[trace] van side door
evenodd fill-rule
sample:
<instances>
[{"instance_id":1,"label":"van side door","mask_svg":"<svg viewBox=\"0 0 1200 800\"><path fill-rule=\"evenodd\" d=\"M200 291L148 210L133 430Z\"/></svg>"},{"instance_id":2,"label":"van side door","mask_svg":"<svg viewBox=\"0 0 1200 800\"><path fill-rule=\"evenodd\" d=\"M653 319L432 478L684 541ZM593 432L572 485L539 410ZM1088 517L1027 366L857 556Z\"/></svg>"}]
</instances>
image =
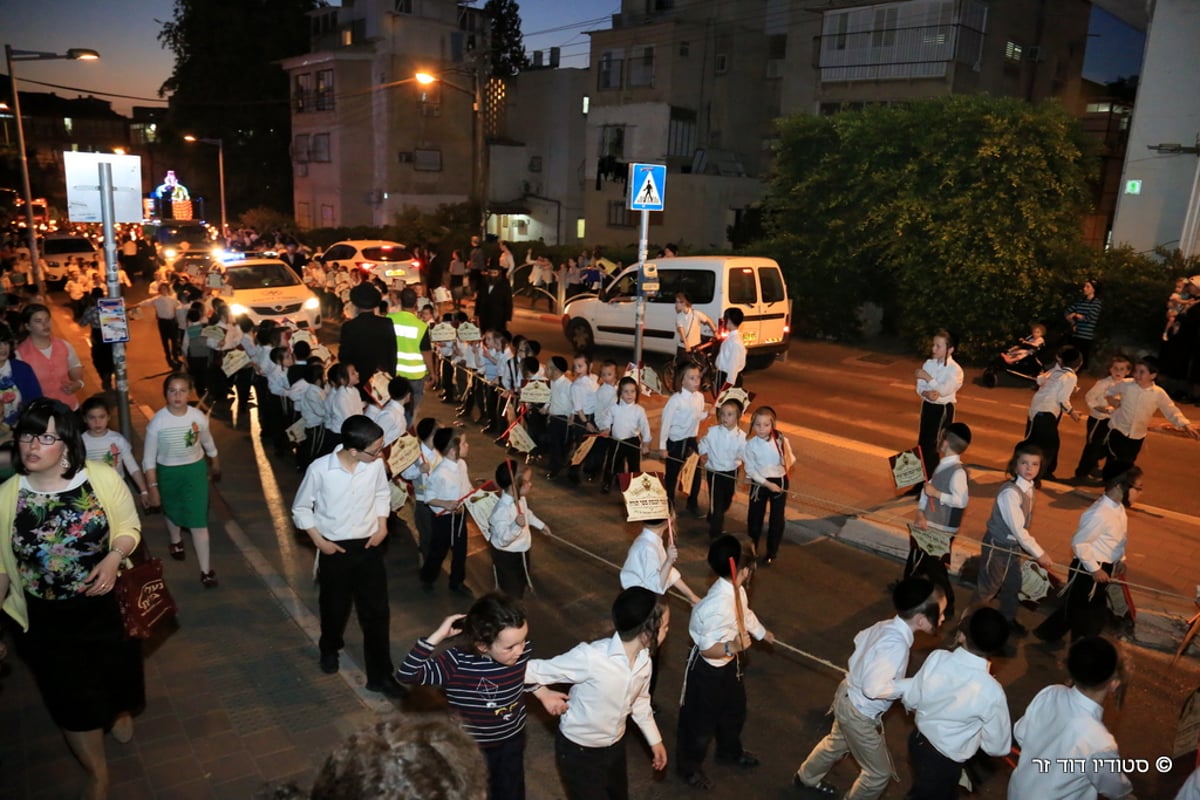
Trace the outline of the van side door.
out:
<instances>
[{"instance_id":1,"label":"van side door","mask_svg":"<svg viewBox=\"0 0 1200 800\"><path fill-rule=\"evenodd\" d=\"M753 348L758 343L760 335L760 304L757 278L755 270L749 266L735 265L726 266L726 308L737 307L743 312L745 319L740 328L743 340L748 349Z\"/></svg>"}]
</instances>

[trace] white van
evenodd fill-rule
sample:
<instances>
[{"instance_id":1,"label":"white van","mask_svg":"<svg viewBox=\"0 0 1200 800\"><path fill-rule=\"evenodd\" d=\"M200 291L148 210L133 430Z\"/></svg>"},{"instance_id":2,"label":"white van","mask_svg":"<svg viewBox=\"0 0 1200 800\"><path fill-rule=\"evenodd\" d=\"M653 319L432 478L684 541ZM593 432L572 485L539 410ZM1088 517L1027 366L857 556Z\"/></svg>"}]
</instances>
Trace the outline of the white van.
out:
<instances>
[{"instance_id":1,"label":"white van","mask_svg":"<svg viewBox=\"0 0 1200 800\"><path fill-rule=\"evenodd\" d=\"M787 347L790 327L790 302L779 264L768 258L734 256L688 256L646 261L657 268L660 291L647 297L643 346L645 353L676 354L676 340L674 299L677 292L686 292L695 307L718 324L726 309L738 306L744 313L744 321L740 329L748 352L748 365L764 366ZM567 301L562 322L565 336L576 350L590 352L595 345L633 349L638 265L634 264L620 271L599 293Z\"/></svg>"}]
</instances>

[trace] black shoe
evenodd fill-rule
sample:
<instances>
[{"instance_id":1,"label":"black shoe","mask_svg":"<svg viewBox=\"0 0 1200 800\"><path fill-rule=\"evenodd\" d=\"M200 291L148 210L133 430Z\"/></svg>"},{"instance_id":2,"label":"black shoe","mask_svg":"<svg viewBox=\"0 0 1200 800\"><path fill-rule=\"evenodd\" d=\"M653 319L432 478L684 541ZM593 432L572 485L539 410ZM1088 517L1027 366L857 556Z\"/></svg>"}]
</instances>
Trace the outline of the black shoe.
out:
<instances>
[{"instance_id":1,"label":"black shoe","mask_svg":"<svg viewBox=\"0 0 1200 800\"><path fill-rule=\"evenodd\" d=\"M745 750L737 757L733 758L718 756L716 760L722 763L730 764L745 769L751 768L759 766L760 762L759 758L749 751Z\"/></svg>"},{"instance_id":2,"label":"black shoe","mask_svg":"<svg viewBox=\"0 0 1200 800\"><path fill-rule=\"evenodd\" d=\"M381 694L392 699L401 699L408 695L408 689L397 682L390 676L378 682L368 682L364 687L369 691Z\"/></svg>"},{"instance_id":3,"label":"black shoe","mask_svg":"<svg viewBox=\"0 0 1200 800\"><path fill-rule=\"evenodd\" d=\"M700 510L698 506L694 505L690 505L686 508L695 517L699 519L707 519L708 513Z\"/></svg>"},{"instance_id":4,"label":"black shoe","mask_svg":"<svg viewBox=\"0 0 1200 800\"><path fill-rule=\"evenodd\" d=\"M611 491L611 484L606 482L601 485L600 490L600 494L609 494Z\"/></svg>"},{"instance_id":5,"label":"black shoe","mask_svg":"<svg viewBox=\"0 0 1200 800\"><path fill-rule=\"evenodd\" d=\"M572 472L568 472L568 478L571 484L578 486L581 482L578 473Z\"/></svg>"},{"instance_id":6,"label":"black shoe","mask_svg":"<svg viewBox=\"0 0 1200 800\"><path fill-rule=\"evenodd\" d=\"M773 564L776 559L776 556L765 556L759 559L759 565L763 567L769 567Z\"/></svg>"},{"instance_id":7,"label":"black shoe","mask_svg":"<svg viewBox=\"0 0 1200 800\"><path fill-rule=\"evenodd\" d=\"M338 672L339 668L339 655L336 651L331 653L321 653L319 662L321 671L326 674L334 674Z\"/></svg>"},{"instance_id":8,"label":"black shoe","mask_svg":"<svg viewBox=\"0 0 1200 800\"><path fill-rule=\"evenodd\" d=\"M472 590L465 584L458 584L460 585L450 587L450 591L465 597L472 600L475 596Z\"/></svg>"},{"instance_id":9,"label":"black shoe","mask_svg":"<svg viewBox=\"0 0 1200 800\"><path fill-rule=\"evenodd\" d=\"M835 786L823 780L814 786L810 786L802 781L798 773L793 775L793 786L802 792L804 796L814 798L835 798L839 796L840 792Z\"/></svg>"},{"instance_id":10,"label":"black shoe","mask_svg":"<svg viewBox=\"0 0 1200 800\"><path fill-rule=\"evenodd\" d=\"M712 780L701 770L697 770L690 774L681 776L687 785L692 788L703 791L711 790L713 786Z\"/></svg>"}]
</instances>

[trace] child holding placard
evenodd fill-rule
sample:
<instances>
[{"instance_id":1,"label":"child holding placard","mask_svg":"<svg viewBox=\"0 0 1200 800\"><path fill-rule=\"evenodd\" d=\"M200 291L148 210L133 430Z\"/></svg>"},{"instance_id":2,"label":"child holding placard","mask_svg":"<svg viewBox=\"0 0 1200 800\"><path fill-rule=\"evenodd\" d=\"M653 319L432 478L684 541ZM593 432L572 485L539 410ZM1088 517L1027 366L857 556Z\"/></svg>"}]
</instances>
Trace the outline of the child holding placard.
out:
<instances>
[{"instance_id":1,"label":"child holding placard","mask_svg":"<svg viewBox=\"0 0 1200 800\"><path fill-rule=\"evenodd\" d=\"M465 434L453 428L441 428L434 434L433 443L442 459L430 474L426 486L426 502L434 512L432 523L430 548L420 570L420 582L425 591L431 591L447 554L451 554L449 583L451 591L471 598L473 594L465 582L467 538L464 503L465 499L473 490L465 459L468 447Z\"/></svg>"}]
</instances>

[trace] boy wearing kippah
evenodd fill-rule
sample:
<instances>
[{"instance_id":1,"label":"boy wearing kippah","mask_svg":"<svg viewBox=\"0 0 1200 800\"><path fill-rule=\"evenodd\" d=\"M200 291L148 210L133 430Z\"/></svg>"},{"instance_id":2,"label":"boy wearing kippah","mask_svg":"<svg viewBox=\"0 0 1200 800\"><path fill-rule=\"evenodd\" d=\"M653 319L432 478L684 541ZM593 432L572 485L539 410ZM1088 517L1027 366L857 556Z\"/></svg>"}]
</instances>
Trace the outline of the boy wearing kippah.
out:
<instances>
[{"instance_id":1,"label":"boy wearing kippah","mask_svg":"<svg viewBox=\"0 0 1200 800\"><path fill-rule=\"evenodd\" d=\"M1127 777L1117 769L1120 758L1116 741L1103 723L1103 704L1108 695L1117 691L1121 683L1123 662L1116 647L1103 637L1088 637L1074 641L1068 653L1067 666L1073 685L1050 685L1036 695L1015 727L1015 737L1022 748L1019 762L1010 779L1007 796L1011 800L1040 797L1091 799L1101 795L1114 800L1131 796L1133 787Z\"/></svg>"},{"instance_id":2,"label":"boy wearing kippah","mask_svg":"<svg viewBox=\"0 0 1200 800\"><path fill-rule=\"evenodd\" d=\"M967 471L960 458L971 442L972 434L968 425L954 421L943 429L939 438L940 459L933 473L925 483L919 498L914 524L915 528L929 528L948 534L950 547L959 529L964 512L969 502ZM947 599L946 616L953 616L954 594L949 578L950 549L939 558L926 554L918 545L915 539L910 536L910 552L905 565L904 576L924 575L941 588Z\"/></svg>"}]
</instances>

